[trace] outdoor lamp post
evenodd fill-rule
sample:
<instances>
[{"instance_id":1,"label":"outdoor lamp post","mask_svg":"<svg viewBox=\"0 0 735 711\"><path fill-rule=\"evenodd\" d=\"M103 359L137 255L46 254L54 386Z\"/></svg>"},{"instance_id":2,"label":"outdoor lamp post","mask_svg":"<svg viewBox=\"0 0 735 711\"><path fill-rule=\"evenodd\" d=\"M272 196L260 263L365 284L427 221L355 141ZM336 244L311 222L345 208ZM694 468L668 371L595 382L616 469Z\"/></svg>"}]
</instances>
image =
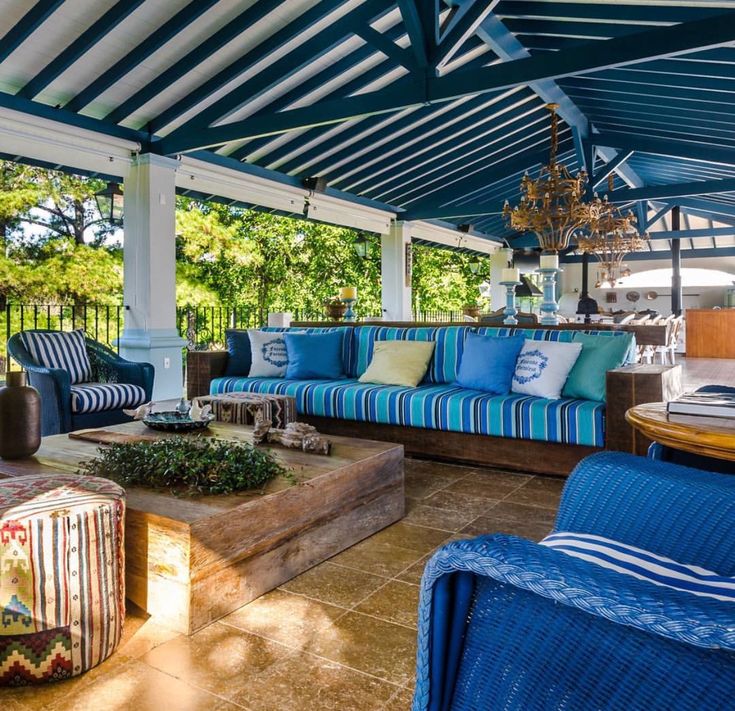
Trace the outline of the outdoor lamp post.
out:
<instances>
[{"instance_id":1,"label":"outdoor lamp post","mask_svg":"<svg viewBox=\"0 0 735 711\"><path fill-rule=\"evenodd\" d=\"M123 194L118 183L109 182L106 188L97 192L94 196L99 212L103 219L114 225L119 226L123 225Z\"/></svg>"}]
</instances>

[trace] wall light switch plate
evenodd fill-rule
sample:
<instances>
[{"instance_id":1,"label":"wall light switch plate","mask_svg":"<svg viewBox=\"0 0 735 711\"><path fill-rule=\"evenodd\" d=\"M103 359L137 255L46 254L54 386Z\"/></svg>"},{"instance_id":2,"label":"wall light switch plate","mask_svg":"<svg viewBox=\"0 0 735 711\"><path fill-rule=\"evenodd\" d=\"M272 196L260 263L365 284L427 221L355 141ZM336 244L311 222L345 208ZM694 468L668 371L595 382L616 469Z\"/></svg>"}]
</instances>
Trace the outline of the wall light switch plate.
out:
<instances>
[{"instance_id":1,"label":"wall light switch plate","mask_svg":"<svg viewBox=\"0 0 735 711\"><path fill-rule=\"evenodd\" d=\"M171 365L171 361L169 357L165 357L163 360L163 365L164 369L169 369Z\"/></svg>"}]
</instances>

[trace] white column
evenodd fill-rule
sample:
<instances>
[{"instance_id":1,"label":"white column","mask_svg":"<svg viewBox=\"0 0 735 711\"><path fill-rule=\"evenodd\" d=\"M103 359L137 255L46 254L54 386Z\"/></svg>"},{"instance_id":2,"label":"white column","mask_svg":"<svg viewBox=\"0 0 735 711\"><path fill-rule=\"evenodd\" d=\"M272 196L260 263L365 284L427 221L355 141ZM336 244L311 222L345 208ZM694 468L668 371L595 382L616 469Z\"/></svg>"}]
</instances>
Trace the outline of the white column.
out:
<instances>
[{"instance_id":1,"label":"white column","mask_svg":"<svg viewBox=\"0 0 735 711\"><path fill-rule=\"evenodd\" d=\"M186 342L179 336L176 324L175 192L175 174L178 161L152 154L145 154L138 157L125 181L124 232L124 330L119 342L122 357L132 360L151 362L155 368L153 396L157 400L182 397L183 392L183 372L182 349Z\"/></svg>"},{"instance_id":2,"label":"white column","mask_svg":"<svg viewBox=\"0 0 735 711\"><path fill-rule=\"evenodd\" d=\"M409 226L406 222L393 222L389 233L381 236L382 309L384 319L390 321L412 321L411 284L411 266L410 261L411 239Z\"/></svg>"},{"instance_id":3,"label":"white column","mask_svg":"<svg viewBox=\"0 0 735 711\"><path fill-rule=\"evenodd\" d=\"M506 306L506 288L500 284L502 277L502 269L506 268L513 255L513 250L509 248L500 248L491 256L491 270L490 274L491 294L491 309L495 311Z\"/></svg>"}]
</instances>

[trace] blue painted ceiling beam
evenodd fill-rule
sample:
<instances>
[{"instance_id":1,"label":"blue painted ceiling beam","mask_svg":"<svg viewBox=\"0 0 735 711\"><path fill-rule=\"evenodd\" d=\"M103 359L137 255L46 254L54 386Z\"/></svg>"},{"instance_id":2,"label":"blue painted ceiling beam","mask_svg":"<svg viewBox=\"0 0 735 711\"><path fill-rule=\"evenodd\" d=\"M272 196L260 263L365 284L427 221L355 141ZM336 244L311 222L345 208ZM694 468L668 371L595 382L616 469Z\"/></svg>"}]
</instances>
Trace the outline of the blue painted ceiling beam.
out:
<instances>
[{"instance_id":1,"label":"blue painted ceiling beam","mask_svg":"<svg viewBox=\"0 0 735 711\"><path fill-rule=\"evenodd\" d=\"M621 152L613 159L604 164L594 175L590 181L591 186L593 190L604 183L608 177L610 175L620 166L628 160L633 155L634 151L630 150Z\"/></svg>"},{"instance_id":2,"label":"blue painted ceiling beam","mask_svg":"<svg viewBox=\"0 0 735 711\"><path fill-rule=\"evenodd\" d=\"M673 140L669 138L663 139L658 139L654 137L630 135L622 133L606 132L593 136L594 145L611 147L645 153L651 153L664 156L677 157L735 165L735 149L725 148L688 141Z\"/></svg>"},{"instance_id":3,"label":"blue painted ceiling beam","mask_svg":"<svg viewBox=\"0 0 735 711\"><path fill-rule=\"evenodd\" d=\"M86 106L121 79L191 24L198 18L219 2L219 0L192 0L188 4L111 67L104 72L64 105L67 110L78 111Z\"/></svg>"},{"instance_id":4,"label":"blue painted ceiling beam","mask_svg":"<svg viewBox=\"0 0 735 711\"><path fill-rule=\"evenodd\" d=\"M308 126L340 122L351 118L414 106L427 101L443 101L469 94L510 87L535 81L596 71L606 67L638 62L651 57L672 55L703 47L718 46L735 40L735 12L721 14L710 20L698 20L670 27L658 28L595 44L594 48L587 46L558 52L551 56L530 57L479 69L459 70L443 77L407 78L395 93L400 81L385 89L359 96L324 102L263 117L247 119L205 129L204 124L238 107L245 99L240 88L205 111L196 124L185 125L161 141L160 150L164 153L178 153L260 135L274 134ZM360 14L368 3L352 14ZM269 75L260 79L267 84Z\"/></svg>"},{"instance_id":5,"label":"blue painted ceiling beam","mask_svg":"<svg viewBox=\"0 0 735 711\"><path fill-rule=\"evenodd\" d=\"M40 71L29 81L24 86L17 94L24 98L33 99L79 59L101 39L137 9L146 0L119 0L114 5Z\"/></svg>"},{"instance_id":6,"label":"blue painted ceiling beam","mask_svg":"<svg viewBox=\"0 0 735 711\"><path fill-rule=\"evenodd\" d=\"M413 0L396 0L408 35L410 39L410 47L415 56L417 64L423 70L429 66L429 57L436 45L435 33L426 33L421 11L423 9Z\"/></svg>"},{"instance_id":7,"label":"blue painted ceiling beam","mask_svg":"<svg viewBox=\"0 0 735 711\"><path fill-rule=\"evenodd\" d=\"M729 257L735 256L735 247L720 247L718 248L706 248L682 249L681 252L682 259L714 258ZM625 256L624 262L637 261L660 260L665 260L670 263L671 259L671 252L668 250L658 250L654 251L646 251L631 253ZM561 263L582 263L582 255L576 255L570 254L561 258Z\"/></svg>"},{"instance_id":8,"label":"blue painted ceiling beam","mask_svg":"<svg viewBox=\"0 0 735 711\"><path fill-rule=\"evenodd\" d=\"M286 54L202 110L176 130L174 134L201 133L203 128L227 118L247 103L280 83L340 45L355 34L355 29L378 19L387 13L384 0L367 0L362 5L333 23L325 30L306 40ZM258 61L262 61L262 48L257 51Z\"/></svg>"},{"instance_id":9,"label":"blue painted ceiling beam","mask_svg":"<svg viewBox=\"0 0 735 711\"><path fill-rule=\"evenodd\" d=\"M361 173L359 182L355 182L353 175L345 183L345 188L354 191L377 192L381 198L395 204L403 204L421 199L430 194L438 193L441 200L453 191L463 190L467 181L481 175L484 170L493 170L493 165L502 159L509 159L548 145L548 135L546 127L539 123L525 127L517 133L506 135L501 130L492 141L474 140L465 147L453 141L441 146L446 152L444 156L430 154L426 164L403 161L400 166L411 168L408 172L392 171L390 165L384 165L381 175L375 179L368 170Z\"/></svg>"},{"instance_id":10,"label":"blue painted ceiling beam","mask_svg":"<svg viewBox=\"0 0 735 711\"><path fill-rule=\"evenodd\" d=\"M735 192L735 178L727 179L696 181L685 183L651 186L634 189L626 188L602 193L601 197L606 198L613 202L627 202L641 200L662 200L691 196Z\"/></svg>"},{"instance_id":11,"label":"blue painted ceiling beam","mask_svg":"<svg viewBox=\"0 0 735 711\"><path fill-rule=\"evenodd\" d=\"M647 217L645 222L643 224L643 229L647 230L651 227L666 215L671 210L672 206L667 203L665 206L656 212L650 217Z\"/></svg>"},{"instance_id":12,"label":"blue painted ceiling beam","mask_svg":"<svg viewBox=\"0 0 735 711\"><path fill-rule=\"evenodd\" d=\"M622 83L631 85L631 89L648 91L668 87L677 90L693 83L697 92L721 94L720 99L724 101L730 101L735 90L732 79L728 79L706 76L704 71L695 77L684 75L642 71L638 70L638 66L647 66L645 64L602 71L590 77L580 77L580 81L586 81L593 85L599 84L604 87L608 82Z\"/></svg>"},{"instance_id":13,"label":"blue painted ceiling beam","mask_svg":"<svg viewBox=\"0 0 735 711\"><path fill-rule=\"evenodd\" d=\"M718 219L720 215L731 218L735 217L735 204L722 203L715 200L708 200L700 198L682 198L671 201L675 204L680 205L683 209L690 208L708 212L714 219Z\"/></svg>"},{"instance_id":14,"label":"blue painted ceiling beam","mask_svg":"<svg viewBox=\"0 0 735 711\"><path fill-rule=\"evenodd\" d=\"M529 0L525 2L514 0L510 2L502 2L495 13L502 17L540 17L567 18L573 20L614 20L632 22L682 22L699 19L718 14L721 10L715 8L699 7L692 5L633 5L611 2L599 3L550 2Z\"/></svg>"},{"instance_id":15,"label":"blue painted ceiling beam","mask_svg":"<svg viewBox=\"0 0 735 711\"><path fill-rule=\"evenodd\" d=\"M488 16L500 0L465 0L461 5L457 6L453 16L442 30L439 45L431 59L432 65L438 67L449 62L456 53L475 32L480 25Z\"/></svg>"},{"instance_id":16,"label":"blue painted ceiling beam","mask_svg":"<svg viewBox=\"0 0 735 711\"><path fill-rule=\"evenodd\" d=\"M108 123L102 120L71 112L10 94L0 92L0 106L30 115L51 120L66 125L98 132L102 134L126 139L139 142L145 146L148 138L148 134L125 127Z\"/></svg>"},{"instance_id":17,"label":"blue painted ceiling beam","mask_svg":"<svg viewBox=\"0 0 735 711\"><path fill-rule=\"evenodd\" d=\"M190 50L158 76L157 80L146 85L136 92L104 117L107 122L118 123L126 118L159 94L162 88L169 87L199 65L204 60L234 39L275 9L281 5L280 0L258 0L219 30ZM342 0L331 0L331 5L336 8ZM321 8L326 4L322 2L317 7ZM292 27L291 34L295 33Z\"/></svg>"},{"instance_id":18,"label":"blue painted ceiling beam","mask_svg":"<svg viewBox=\"0 0 735 711\"><path fill-rule=\"evenodd\" d=\"M530 88L545 102L559 104L558 114L574 131L578 139L584 140L592 132L592 128L586 116L554 80L545 79L529 83ZM505 61L509 61L531 57L530 53L504 25L496 16L491 15L479 26L477 34L495 53L499 57ZM623 165L618 171L628 185L635 187L643 185L643 181L633 170ZM603 159L608 161L616 158L616 151L611 148L598 151Z\"/></svg>"},{"instance_id":19,"label":"blue painted ceiling beam","mask_svg":"<svg viewBox=\"0 0 735 711\"><path fill-rule=\"evenodd\" d=\"M411 71L417 70L418 66L410 50L405 49L401 47L384 34L376 30L366 22L364 25L355 28L355 33L375 48L388 57Z\"/></svg>"},{"instance_id":20,"label":"blue painted ceiling beam","mask_svg":"<svg viewBox=\"0 0 735 711\"><path fill-rule=\"evenodd\" d=\"M4 61L15 50L44 22L53 14L55 10L63 4L64 0L38 0L28 12L0 38L0 62Z\"/></svg>"}]
</instances>

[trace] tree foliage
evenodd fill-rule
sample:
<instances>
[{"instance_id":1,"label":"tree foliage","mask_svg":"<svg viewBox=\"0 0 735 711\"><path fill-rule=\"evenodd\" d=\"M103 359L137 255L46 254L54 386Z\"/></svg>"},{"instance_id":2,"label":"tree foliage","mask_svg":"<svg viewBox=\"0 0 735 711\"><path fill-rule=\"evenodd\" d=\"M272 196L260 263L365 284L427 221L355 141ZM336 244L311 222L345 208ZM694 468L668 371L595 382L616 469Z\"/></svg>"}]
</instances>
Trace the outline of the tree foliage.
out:
<instances>
[{"instance_id":1,"label":"tree foliage","mask_svg":"<svg viewBox=\"0 0 735 711\"><path fill-rule=\"evenodd\" d=\"M367 259L359 258L354 248L355 230L216 203L177 198L177 299L179 304L200 305L224 304L245 308L263 322L268 311L290 311L313 317L323 313L323 302L345 285L358 287L357 312L365 317L381 314L380 255L379 239L375 236ZM57 303L61 302L114 304L122 302L122 250L113 227L101 219L94 203L93 194L105 185L101 181L8 162L0 162L0 235L6 248L0 255L0 306L7 300L29 303ZM439 249L416 247L414 251L414 307L423 310L454 310L477 301L480 283L487 278L487 267L474 275L470 267L475 257Z\"/></svg>"}]
</instances>

